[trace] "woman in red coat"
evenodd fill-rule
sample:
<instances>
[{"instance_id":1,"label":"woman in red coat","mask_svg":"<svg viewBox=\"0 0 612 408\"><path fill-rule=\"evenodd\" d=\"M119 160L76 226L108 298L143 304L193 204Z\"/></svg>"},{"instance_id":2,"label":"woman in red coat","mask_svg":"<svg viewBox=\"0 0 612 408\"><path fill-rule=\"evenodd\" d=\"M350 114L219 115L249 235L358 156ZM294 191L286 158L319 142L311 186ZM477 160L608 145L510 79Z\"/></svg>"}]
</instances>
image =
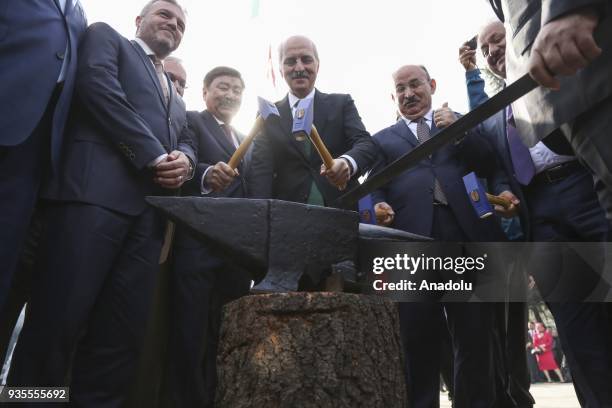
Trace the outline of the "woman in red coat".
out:
<instances>
[{"instance_id":1,"label":"woman in red coat","mask_svg":"<svg viewBox=\"0 0 612 408\"><path fill-rule=\"evenodd\" d=\"M564 379L556 361L553 354L553 338L551 334L543 323L536 323L536 333L533 338L533 346L532 353L536 354L539 369L545 374L548 382L552 382L548 371L553 369L562 383Z\"/></svg>"}]
</instances>

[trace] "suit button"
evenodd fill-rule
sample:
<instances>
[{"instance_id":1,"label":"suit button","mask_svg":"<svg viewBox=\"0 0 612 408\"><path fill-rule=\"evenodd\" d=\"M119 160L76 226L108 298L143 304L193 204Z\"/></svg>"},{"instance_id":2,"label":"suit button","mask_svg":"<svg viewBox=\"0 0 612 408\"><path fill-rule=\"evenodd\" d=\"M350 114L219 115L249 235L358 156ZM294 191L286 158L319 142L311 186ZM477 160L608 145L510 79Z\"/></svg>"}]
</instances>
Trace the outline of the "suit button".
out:
<instances>
[{"instance_id":1,"label":"suit button","mask_svg":"<svg viewBox=\"0 0 612 408\"><path fill-rule=\"evenodd\" d=\"M59 60L63 60L65 58L65 54L62 52L56 52L56 56Z\"/></svg>"}]
</instances>

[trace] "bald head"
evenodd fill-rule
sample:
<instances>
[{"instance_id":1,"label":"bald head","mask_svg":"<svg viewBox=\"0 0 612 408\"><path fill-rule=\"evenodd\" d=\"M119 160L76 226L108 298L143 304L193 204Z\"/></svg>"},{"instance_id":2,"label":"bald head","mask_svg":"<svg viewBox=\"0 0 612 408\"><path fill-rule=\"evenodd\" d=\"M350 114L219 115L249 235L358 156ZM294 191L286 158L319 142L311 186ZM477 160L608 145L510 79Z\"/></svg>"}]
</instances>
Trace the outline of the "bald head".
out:
<instances>
[{"instance_id":1,"label":"bald head","mask_svg":"<svg viewBox=\"0 0 612 408\"><path fill-rule=\"evenodd\" d=\"M299 98L305 98L314 88L319 66L319 58L316 46L309 38L302 36L293 36L288 38L280 44L279 49L280 67L281 73L288 85L292 93Z\"/></svg>"},{"instance_id":2,"label":"bald head","mask_svg":"<svg viewBox=\"0 0 612 408\"><path fill-rule=\"evenodd\" d=\"M483 55L487 62L488 67L493 73L502 78L506 78L505 58L506 44L506 30L502 22L496 20L489 23L482 28L478 36L478 44Z\"/></svg>"},{"instance_id":3,"label":"bald head","mask_svg":"<svg viewBox=\"0 0 612 408\"><path fill-rule=\"evenodd\" d=\"M414 120L424 116L431 109L432 103L432 96L435 92L436 86L435 80L431 79L427 69L421 65L406 65L401 67L392 74L395 87L395 99L398 105L398 109L404 117Z\"/></svg>"},{"instance_id":4,"label":"bald head","mask_svg":"<svg viewBox=\"0 0 612 408\"><path fill-rule=\"evenodd\" d=\"M319 61L318 51L314 42L307 37L300 35L296 35L288 38L281 42L278 49L279 60L282 64L284 54L286 49L298 45L307 45L311 49L313 54L317 61Z\"/></svg>"}]
</instances>

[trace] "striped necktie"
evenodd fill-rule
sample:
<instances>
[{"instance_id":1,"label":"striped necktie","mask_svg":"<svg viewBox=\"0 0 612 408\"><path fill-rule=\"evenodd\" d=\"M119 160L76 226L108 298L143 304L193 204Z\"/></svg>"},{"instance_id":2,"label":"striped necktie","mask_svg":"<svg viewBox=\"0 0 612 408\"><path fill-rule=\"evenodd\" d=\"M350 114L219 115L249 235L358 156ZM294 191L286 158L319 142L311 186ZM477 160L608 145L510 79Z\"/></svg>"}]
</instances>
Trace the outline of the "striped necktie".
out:
<instances>
[{"instance_id":1,"label":"striped necktie","mask_svg":"<svg viewBox=\"0 0 612 408\"><path fill-rule=\"evenodd\" d=\"M169 101L169 94L168 83L165 75L162 61L154 55L149 55L154 65L155 69L164 97L165 104L168 105Z\"/></svg>"},{"instance_id":2,"label":"striped necktie","mask_svg":"<svg viewBox=\"0 0 612 408\"><path fill-rule=\"evenodd\" d=\"M416 121L417 123L417 138L420 144L425 142L431 138L430 129L426 122L424 118L420 118ZM442 204L449 204L439 182L436 177L434 180L434 185L433 196L434 200Z\"/></svg>"}]
</instances>

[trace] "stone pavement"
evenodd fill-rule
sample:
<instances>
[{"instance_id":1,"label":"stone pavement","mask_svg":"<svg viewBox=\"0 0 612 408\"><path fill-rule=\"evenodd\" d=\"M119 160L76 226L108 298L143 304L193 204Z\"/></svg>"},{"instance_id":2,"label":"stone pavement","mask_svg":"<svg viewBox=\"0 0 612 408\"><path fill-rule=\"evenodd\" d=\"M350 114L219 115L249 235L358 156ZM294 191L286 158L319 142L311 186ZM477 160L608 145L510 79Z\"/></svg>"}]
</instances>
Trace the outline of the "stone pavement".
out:
<instances>
[{"instance_id":1,"label":"stone pavement","mask_svg":"<svg viewBox=\"0 0 612 408\"><path fill-rule=\"evenodd\" d=\"M531 385L530 391L536 402L534 408L580 408L580 406L575 395L574 389L572 383L554 383L550 384L542 383ZM440 393L440 399L441 403L440 408L450 408L451 406L446 393Z\"/></svg>"}]
</instances>

